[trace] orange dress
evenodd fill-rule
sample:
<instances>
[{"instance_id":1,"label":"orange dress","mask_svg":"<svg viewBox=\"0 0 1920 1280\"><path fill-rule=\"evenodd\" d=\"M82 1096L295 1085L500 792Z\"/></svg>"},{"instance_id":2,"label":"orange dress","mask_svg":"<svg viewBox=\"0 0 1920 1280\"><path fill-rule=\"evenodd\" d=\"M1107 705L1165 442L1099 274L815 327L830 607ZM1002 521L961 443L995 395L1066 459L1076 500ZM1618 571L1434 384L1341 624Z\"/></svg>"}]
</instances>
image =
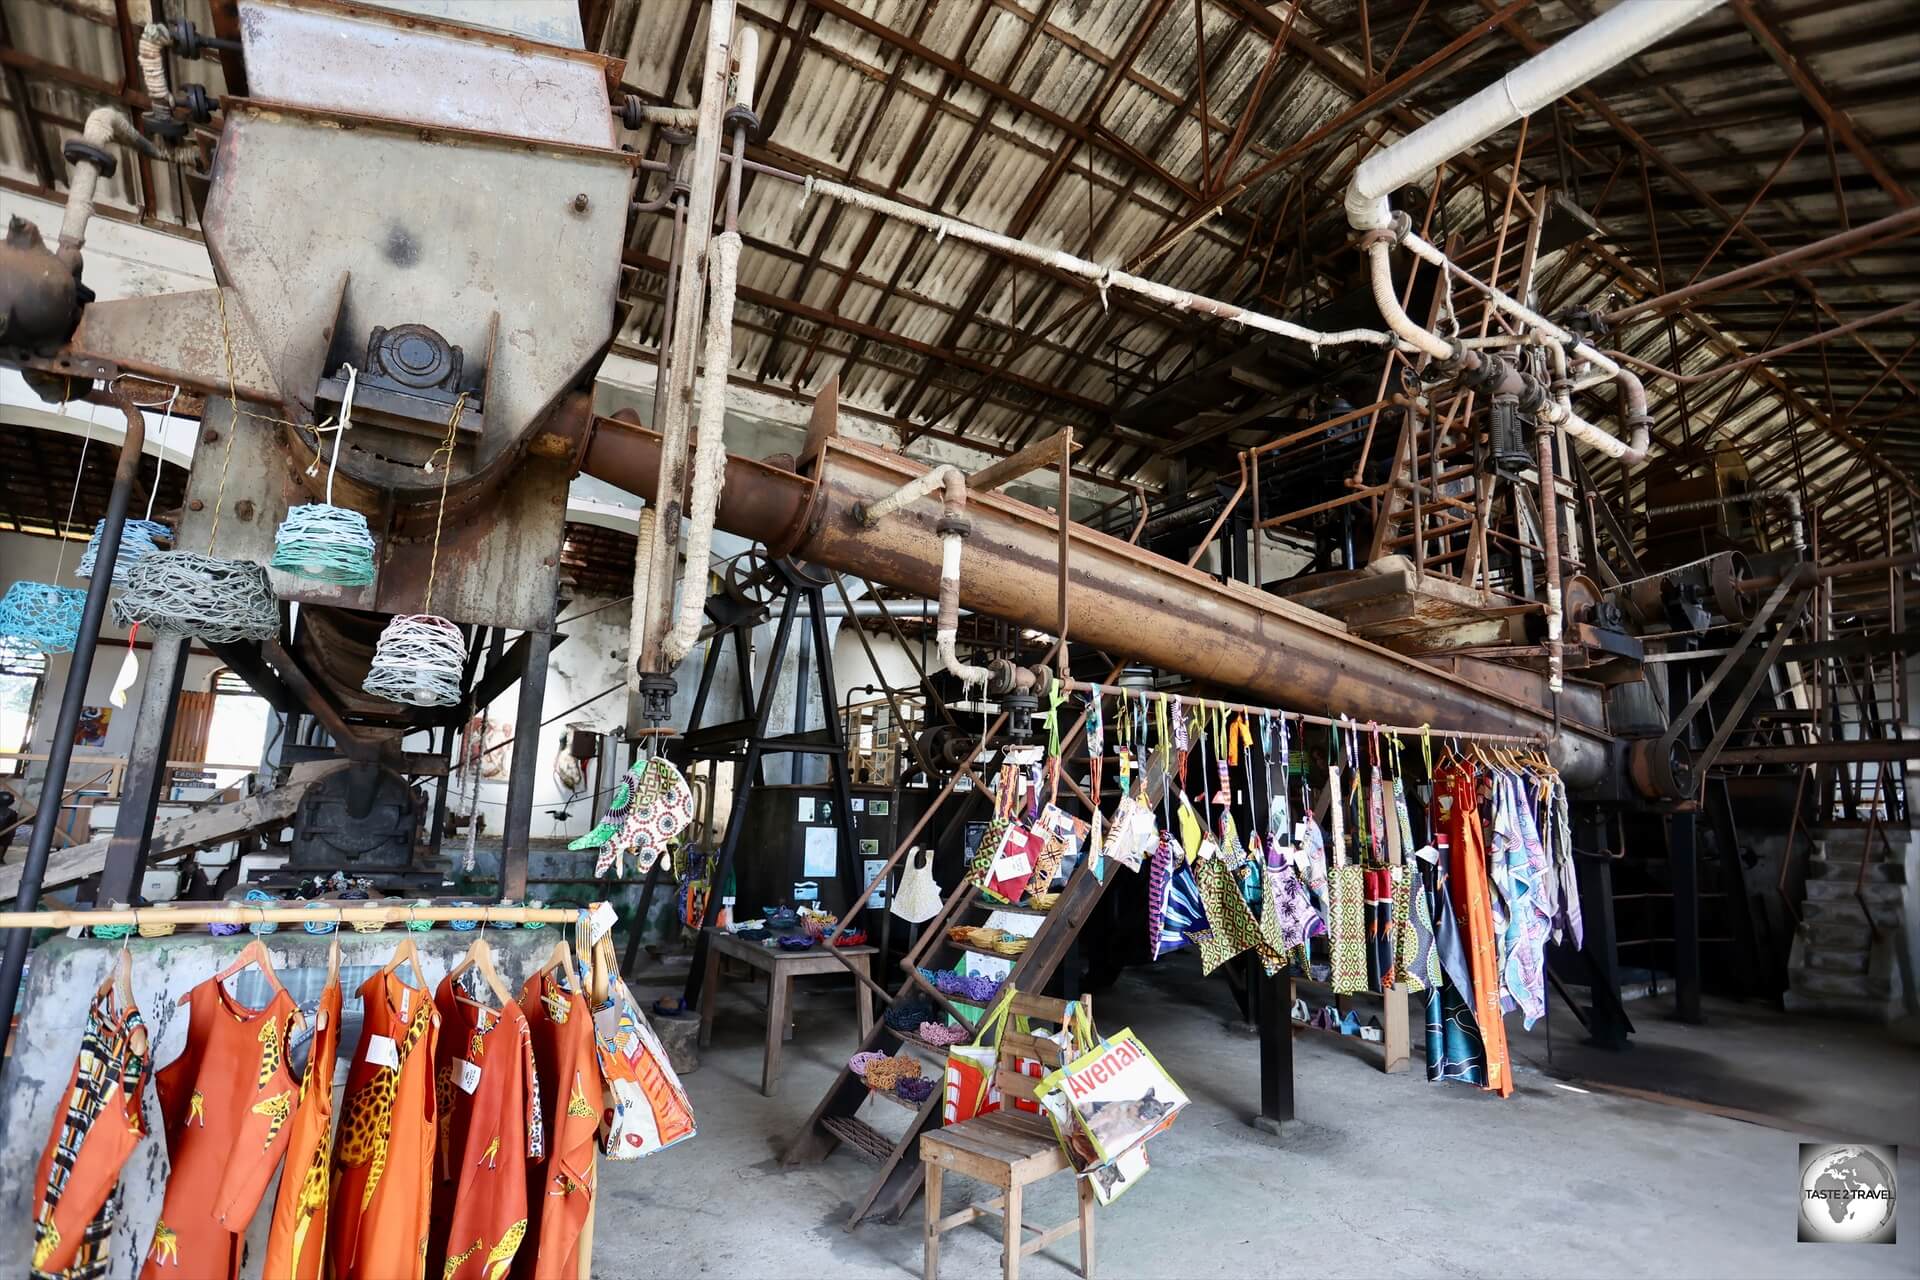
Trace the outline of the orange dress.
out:
<instances>
[{"instance_id":1,"label":"orange dress","mask_svg":"<svg viewBox=\"0 0 1920 1280\"><path fill-rule=\"evenodd\" d=\"M327 1225L328 1172L333 1114L332 1096L343 1003L337 974L326 983L319 999L315 1030L288 1145L286 1168L276 1197L262 1280L319 1280L323 1276Z\"/></svg>"},{"instance_id":2,"label":"orange dress","mask_svg":"<svg viewBox=\"0 0 1920 1280\"><path fill-rule=\"evenodd\" d=\"M360 986L364 1029L348 1075L345 1105L334 1144L328 1230L329 1267L336 1280L403 1280L421 1275L426 1250L431 1201L436 1115L432 1073L439 1021L431 999L390 970L381 970Z\"/></svg>"},{"instance_id":3,"label":"orange dress","mask_svg":"<svg viewBox=\"0 0 1920 1280\"><path fill-rule=\"evenodd\" d=\"M563 986L552 966L528 979L519 1001L530 1026L542 1106L549 1120L545 1159L528 1164L529 1235L536 1247L520 1250L513 1273L517 1280L574 1280L577 1273L576 1249L594 1194L597 1132L603 1093L594 1047L591 1011L571 980Z\"/></svg>"},{"instance_id":4,"label":"orange dress","mask_svg":"<svg viewBox=\"0 0 1920 1280\"><path fill-rule=\"evenodd\" d=\"M286 1064L286 1045L298 1009L289 994L270 977L273 994L264 1010L238 1004L217 977L197 985L189 994L190 1018L185 1051L156 1074L156 1089L164 1122L170 1166L163 1203L142 1271L143 1280L167 1280L174 1275L204 1280L237 1276L244 1236L287 1145L297 1089Z\"/></svg>"},{"instance_id":5,"label":"orange dress","mask_svg":"<svg viewBox=\"0 0 1920 1280\"><path fill-rule=\"evenodd\" d=\"M1487 1074L1486 1089L1506 1098L1514 1091L1512 1067L1500 1000L1501 970L1487 867L1487 846L1473 777L1461 770L1444 770L1435 781L1436 788L1444 788L1453 800L1448 818L1451 829L1452 883L1456 912L1465 931L1474 990L1474 1013L1485 1051Z\"/></svg>"},{"instance_id":6,"label":"orange dress","mask_svg":"<svg viewBox=\"0 0 1920 1280\"><path fill-rule=\"evenodd\" d=\"M441 982L435 1001L441 1021L436 1077L440 1131L427 1274L447 1280L483 1280L504 1275L528 1233L528 1159L540 1156L539 1097L529 1024L517 1003L495 1010L468 999L451 977Z\"/></svg>"},{"instance_id":7,"label":"orange dress","mask_svg":"<svg viewBox=\"0 0 1920 1280\"><path fill-rule=\"evenodd\" d=\"M35 1245L30 1269L33 1276L97 1277L107 1275L112 1234L119 1214L119 1180L125 1161L146 1134L140 1101L150 1067L147 1034L137 1008L116 998L111 981L94 998L71 1079L62 1097L35 1177Z\"/></svg>"}]
</instances>

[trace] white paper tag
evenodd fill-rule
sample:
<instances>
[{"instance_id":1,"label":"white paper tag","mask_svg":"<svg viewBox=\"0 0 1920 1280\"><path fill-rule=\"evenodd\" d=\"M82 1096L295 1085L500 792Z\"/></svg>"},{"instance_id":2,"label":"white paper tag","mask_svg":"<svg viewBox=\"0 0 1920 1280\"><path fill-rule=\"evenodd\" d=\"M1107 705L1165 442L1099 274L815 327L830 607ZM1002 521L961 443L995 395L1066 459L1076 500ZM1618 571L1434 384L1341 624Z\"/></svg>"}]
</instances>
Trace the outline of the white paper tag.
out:
<instances>
[{"instance_id":1,"label":"white paper tag","mask_svg":"<svg viewBox=\"0 0 1920 1280\"><path fill-rule=\"evenodd\" d=\"M383 1035L374 1034L368 1037L366 1056L367 1061L375 1065L397 1070L400 1066L396 1042L392 1039Z\"/></svg>"},{"instance_id":2,"label":"white paper tag","mask_svg":"<svg viewBox=\"0 0 1920 1280\"><path fill-rule=\"evenodd\" d=\"M589 921L589 944L595 944L610 932L617 920L616 912L608 902L600 902L595 905L590 914Z\"/></svg>"},{"instance_id":3,"label":"white paper tag","mask_svg":"<svg viewBox=\"0 0 1920 1280\"><path fill-rule=\"evenodd\" d=\"M1309 841L1309 823L1303 819L1294 823L1293 843L1298 846L1306 846Z\"/></svg>"},{"instance_id":4,"label":"white paper tag","mask_svg":"<svg viewBox=\"0 0 1920 1280\"><path fill-rule=\"evenodd\" d=\"M472 1094L476 1091L481 1077L481 1068L469 1061L462 1059L455 1059L458 1070L457 1083L464 1092Z\"/></svg>"},{"instance_id":5,"label":"white paper tag","mask_svg":"<svg viewBox=\"0 0 1920 1280\"><path fill-rule=\"evenodd\" d=\"M1196 853L1196 860L1207 860L1219 856L1219 845L1209 836L1203 840Z\"/></svg>"},{"instance_id":6,"label":"white paper tag","mask_svg":"<svg viewBox=\"0 0 1920 1280\"><path fill-rule=\"evenodd\" d=\"M1019 850L1001 857L993 864L990 875L993 880L1003 880L1021 876L1030 876L1034 868L1030 855L1024 850Z\"/></svg>"}]
</instances>

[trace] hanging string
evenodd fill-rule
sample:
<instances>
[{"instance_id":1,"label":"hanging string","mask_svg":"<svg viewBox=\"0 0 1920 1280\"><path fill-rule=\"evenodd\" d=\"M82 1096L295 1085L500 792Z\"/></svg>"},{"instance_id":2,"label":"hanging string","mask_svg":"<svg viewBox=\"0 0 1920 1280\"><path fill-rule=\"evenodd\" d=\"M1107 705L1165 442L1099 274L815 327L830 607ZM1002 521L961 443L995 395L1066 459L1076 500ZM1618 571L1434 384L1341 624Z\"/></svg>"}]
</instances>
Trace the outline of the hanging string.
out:
<instances>
[{"instance_id":1,"label":"hanging string","mask_svg":"<svg viewBox=\"0 0 1920 1280\"><path fill-rule=\"evenodd\" d=\"M240 402L237 392L232 346L226 311L224 289L217 289L216 294L229 392L230 415L220 478L217 489L207 551L208 556L214 556L223 504L225 486L229 475L232 450L241 415Z\"/></svg>"},{"instance_id":2,"label":"hanging string","mask_svg":"<svg viewBox=\"0 0 1920 1280\"><path fill-rule=\"evenodd\" d=\"M167 402L160 428L159 449L156 455L156 469L144 518L148 521L152 520L164 466L164 458L171 426L174 407L180 392L180 387L176 384Z\"/></svg>"},{"instance_id":3,"label":"hanging string","mask_svg":"<svg viewBox=\"0 0 1920 1280\"><path fill-rule=\"evenodd\" d=\"M97 403L89 402L89 413L87 426L71 492L68 510L60 530L56 531L60 542L54 579L57 583L64 569L64 558L67 540L65 531L70 528L77 505L77 495L84 473L84 468L98 409Z\"/></svg>"},{"instance_id":4,"label":"hanging string","mask_svg":"<svg viewBox=\"0 0 1920 1280\"><path fill-rule=\"evenodd\" d=\"M439 548L446 500L452 467L451 460L459 422L463 414L467 393L462 392L457 399L448 423L447 435L425 466L430 475L434 466L434 459L444 456L441 489L430 559L430 569L422 613L431 614Z\"/></svg>"},{"instance_id":5,"label":"hanging string","mask_svg":"<svg viewBox=\"0 0 1920 1280\"><path fill-rule=\"evenodd\" d=\"M446 437L426 462L429 473L440 458L443 478L431 551L430 570L421 614L395 616L382 632L362 689L381 697L422 706L452 705L460 701L466 654L466 639L456 624L431 612L454 443L467 396L464 392L457 399L449 419Z\"/></svg>"}]
</instances>

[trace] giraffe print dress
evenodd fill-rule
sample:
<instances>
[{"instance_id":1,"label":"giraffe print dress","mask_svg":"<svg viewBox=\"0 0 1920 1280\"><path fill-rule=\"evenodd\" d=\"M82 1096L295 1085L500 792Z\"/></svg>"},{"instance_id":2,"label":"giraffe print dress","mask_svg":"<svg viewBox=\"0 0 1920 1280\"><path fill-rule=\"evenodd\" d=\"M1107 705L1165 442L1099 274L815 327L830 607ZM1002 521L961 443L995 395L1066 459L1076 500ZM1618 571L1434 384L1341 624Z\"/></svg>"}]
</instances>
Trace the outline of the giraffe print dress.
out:
<instances>
[{"instance_id":1,"label":"giraffe print dress","mask_svg":"<svg viewBox=\"0 0 1920 1280\"><path fill-rule=\"evenodd\" d=\"M364 1028L348 1074L344 1106L335 1138L328 1226L329 1267L336 1280L404 1280L421 1275L428 1244L437 1117L433 1072L439 1020L429 993L406 984L397 973L382 970L360 986Z\"/></svg>"},{"instance_id":2,"label":"giraffe print dress","mask_svg":"<svg viewBox=\"0 0 1920 1280\"><path fill-rule=\"evenodd\" d=\"M316 1013L316 1024L289 1140L286 1169L276 1197L263 1275L274 1280L318 1280L325 1274L323 1266L327 1228L328 1169L332 1147L333 1089L343 1003L337 975L322 990Z\"/></svg>"},{"instance_id":3,"label":"giraffe print dress","mask_svg":"<svg viewBox=\"0 0 1920 1280\"><path fill-rule=\"evenodd\" d=\"M219 979L208 979L189 992L190 1019L185 1050L155 1075L170 1166L162 1208L141 1274L144 1280L218 1280L238 1275L243 1237L281 1160L289 1137L288 1122L297 1093L286 1060L286 1046L297 1005L276 981L266 1008L255 1010L237 1002Z\"/></svg>"},{"instance_id":4,"label":"giraffe print dress","mask_svg":"<svg viewBox=\"0 0 1920 1280\"><path fill-rule=\"evenodd\" d=\"M540 1109L529 1023L516 1002L497 1009L471 1001L450 978L442 980L435 997L442 1027L436 1064L440 1134L426 1275L444 1280L494 1280L506 1274L528 1228L527 1164L542 1154L543 1135L532 1124Z\"/></svg>"}]
</instances>

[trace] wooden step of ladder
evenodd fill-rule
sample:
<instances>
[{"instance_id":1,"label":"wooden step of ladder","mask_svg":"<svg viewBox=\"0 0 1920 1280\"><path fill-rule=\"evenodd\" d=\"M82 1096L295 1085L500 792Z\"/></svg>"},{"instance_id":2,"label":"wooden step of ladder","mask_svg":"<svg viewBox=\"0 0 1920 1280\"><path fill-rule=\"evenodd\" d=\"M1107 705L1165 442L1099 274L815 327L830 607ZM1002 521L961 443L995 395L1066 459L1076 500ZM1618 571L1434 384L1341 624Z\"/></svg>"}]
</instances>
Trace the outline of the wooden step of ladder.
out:
<instances>
[{"instance_id":1,"label":"wooden step of ladder","mask_svg":"<svg viewBox=\"0 0 1920 1280\"><path fill-rule=\"evenodd\" d=\"M781 1160L784 1166L822 1162L841 1144L880 1167L856 1202L844 1227L850 1232L870 1216L897 1222L919 1192L925 1172L917 1151L919 1135L941 1123L945 1092L939 1087L917 1108L899 1139L890 1138L856 1114L874 1092L845 1065ZM994 903L967 886L960 887L928 928L937 940L928 950L961 951L944 934L949 924L969 911L1001 911L1045 917L1027 948L1013 962L1007 981L1022 990L1040 990L1049 982L1118 869L1109 863L1106 879L1094 875L1089 860L1083 859L1061 892L1058 902L1046 912ZM863 1041L860 1050L894 1052L902 1046L929 1059L927 1071L937 1080L944 1071L945 1048L932 1046L888 1026L883 1015ZM907 1000L929 998L949 1008L964 1025L967 1021L918 971L909 954L907 979L890 999L888 1010ZM906 1109L913 1106L890 1095L882 1095Z\"/></svg>"}]
</instances>

